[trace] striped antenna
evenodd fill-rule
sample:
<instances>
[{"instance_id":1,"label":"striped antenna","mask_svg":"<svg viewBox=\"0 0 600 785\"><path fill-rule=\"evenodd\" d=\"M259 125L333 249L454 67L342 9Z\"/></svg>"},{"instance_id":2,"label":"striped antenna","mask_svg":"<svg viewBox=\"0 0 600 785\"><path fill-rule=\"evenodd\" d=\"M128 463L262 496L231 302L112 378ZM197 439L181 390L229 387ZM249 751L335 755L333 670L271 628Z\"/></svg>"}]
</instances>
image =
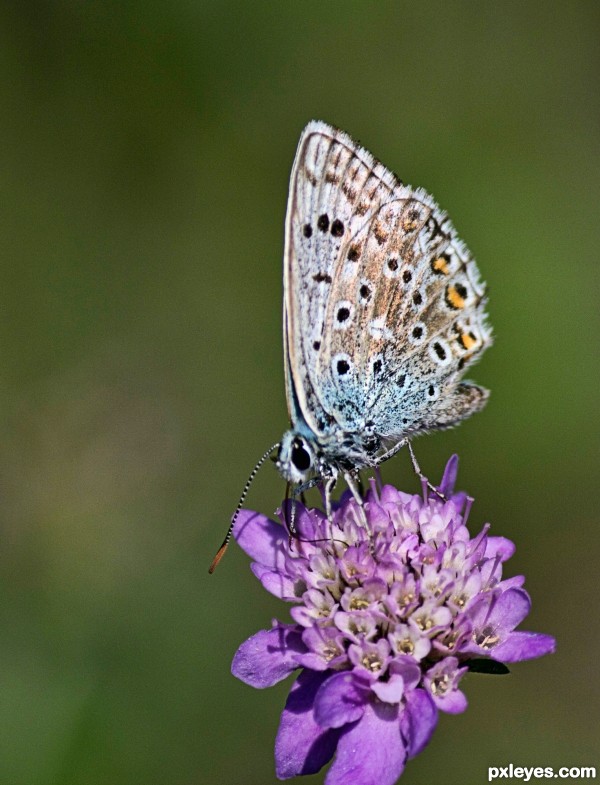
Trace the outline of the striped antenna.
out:
<instances>
[{"instance_id":1,"label":"striped antenna","mask_svg":"<svg viewBox=\"0 0 600 785\"><path fill-rule=\"evenodd\" d=\"M251 485L258 471L262 465L275 449L279 448L280 444L279 442L270 447L263 455L257 463L250 474L242 492L239 502L233 515L226 535L209 568L209 574L212 574L222 559L228 546L238 517Z\"/></svg>"}]
</instances>

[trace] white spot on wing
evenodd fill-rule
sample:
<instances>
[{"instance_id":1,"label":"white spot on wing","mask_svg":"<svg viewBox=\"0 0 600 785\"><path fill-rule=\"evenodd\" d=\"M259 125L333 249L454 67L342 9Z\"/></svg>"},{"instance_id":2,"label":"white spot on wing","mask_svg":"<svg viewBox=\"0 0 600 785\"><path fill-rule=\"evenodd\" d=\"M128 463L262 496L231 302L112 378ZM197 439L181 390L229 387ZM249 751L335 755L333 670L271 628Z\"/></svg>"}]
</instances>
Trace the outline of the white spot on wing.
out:
<instances>
[{"instance_id":1,"label":"white spot on wing","mask_svg":"<svg viewBox=\"0 0 600 785\"><path fill-rule=\"evenodd\" d=\"M450 364L453 360L452 352L449 344L444 340L440 338L436 338L428 347L428 353L432 360L438 365L444 367Z\"/></svg>"},{"instance_id":2,"label":"white spot on wing","mask_svg":"<svg viewBox=\"0 0 600 785\"><path fill-rule=\"evenodd\" d=\"M393 332L385 325L385 317L381 316L371 321L368 326L369 333L373 338L377 339L390 340L393 336Z\"/></svg>"}]
</instances>

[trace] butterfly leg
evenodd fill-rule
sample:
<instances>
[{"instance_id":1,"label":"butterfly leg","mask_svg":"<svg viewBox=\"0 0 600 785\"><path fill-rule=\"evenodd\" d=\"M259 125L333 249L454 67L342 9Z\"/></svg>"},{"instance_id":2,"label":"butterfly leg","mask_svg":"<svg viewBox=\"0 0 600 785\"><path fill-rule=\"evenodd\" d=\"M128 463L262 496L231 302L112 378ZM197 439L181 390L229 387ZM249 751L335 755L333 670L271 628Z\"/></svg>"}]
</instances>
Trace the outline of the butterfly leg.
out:
<instances>
[{"instance_id":1,"label":"butterfly leg","mask_svg":"<svg viewBox=\"0 0 600 785\"><path fill-rule=\"evenodd\" d=\"M372 532L368 522L364 508L364 502L359 485L356 478L356 475L350 472L344 473L344 478L356 501L359 507L361 522L370 537Z\"/></svg>"},{"instance_id":2,"label":"butterfly leg","mask_svg":"<svg viewBox=\"0 0 600 785\"><path fill-rule=\"evenodd\" d=\"M408 444L408 439L403 439L395 445L382 455L377 458L375 465L377 467L387 460L392 457L400 451L400 449Z\"/></svg>"},{"instance_id":3,"label":"butterfly leg","mask_svg":"<svg viewBox=\"0 0 600 785\"><path fill-rule=\"evenodd\" d=\"M333 475L326 479L324 490L325 502L326 513L327 519L331 524L332 518L332 505L331 501L332 493L334 489L337 482L337 475Z\"/></svg>"},{"instance_id":4,"label":"butterfly leg","mask_svg":"<svg viewBox=\"0 0 600 785\"><path fill-rule=\"evenodd\" d=\"M365 489L362 477L361 476L360 472L356 471L355 478L356 482L361 498L364 498L365 493Z\"/></svg>"},{"instance_id":5,"label":"butterfly leg","mask_svg":"<svg viewBox=\"0 0 600 785\"><path fill-rule=\"evenodd\" d=\"M289 540L288 544L291 550L293 538L296 536L295 521L296 500L293 490L290 494L291 483L287 481L286 486L285 498L283 510L283 520L288 532L288 536ZM287 502L291 502L289 509Z\"/></svg>"},{"instance_id":6,"label":"butterfly leg","mask_svg":"<svg viewBox=\"0 0 600 785\"><path fill-rule=\"evenodd\" d=\"M419 477L422 483L430 490L438 496L442 501L446 502L447 500L445 496L435 487L423 473L420 468L410 441L407 440L406 442L415 474Z\"/></svg>"}]
</instances>

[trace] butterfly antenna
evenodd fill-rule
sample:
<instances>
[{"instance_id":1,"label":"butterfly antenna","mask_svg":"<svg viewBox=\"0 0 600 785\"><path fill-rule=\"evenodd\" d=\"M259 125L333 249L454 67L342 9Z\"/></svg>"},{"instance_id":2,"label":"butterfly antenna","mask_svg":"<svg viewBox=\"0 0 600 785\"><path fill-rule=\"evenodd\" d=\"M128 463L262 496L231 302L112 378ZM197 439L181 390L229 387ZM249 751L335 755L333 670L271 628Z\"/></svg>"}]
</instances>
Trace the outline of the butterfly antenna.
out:
<instances>
[{"instance_id":1,"label":"butterfly antenna","mask_svg":"<svg viewBox=\"0 0 600 785\"><path fill-rule=\"evenodd\" d=\"M258 471L262 465L275 449L279 448L280 444L279 442L270 447L259 460L248 477L232 519L225 537L212 562L209 568L209 574L212 574L223 557L228 546L238 517L251 485Z\"/></svg>"}]
</instances>

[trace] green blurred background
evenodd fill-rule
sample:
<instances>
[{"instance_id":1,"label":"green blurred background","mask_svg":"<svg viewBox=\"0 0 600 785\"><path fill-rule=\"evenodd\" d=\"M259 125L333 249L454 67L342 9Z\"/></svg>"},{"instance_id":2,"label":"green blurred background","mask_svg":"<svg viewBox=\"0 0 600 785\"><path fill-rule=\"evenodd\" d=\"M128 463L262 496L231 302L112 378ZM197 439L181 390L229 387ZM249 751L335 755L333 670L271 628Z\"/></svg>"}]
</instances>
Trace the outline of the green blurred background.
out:
<instances>
[{"instance_id":1,"label":"green blurred background","mask_svg":"<svg viewBox=\"0 0 600 785\"><path fill-rule=\"evenodd\" d=\"M289 682L260 693L233 679L228 669L238 643L288 609L262 590L235 545L213 578L206 572L251 466L286 427L281 341L282 236L289 173L300 130L314 116L346 129L407 182L426 187L446 210L476 256L491 293L490 311L497 341L471 376L494 391L488 409L455 431L428 437L416 445L421 466L435 479L452 452L461 454L461 485L477 498L470 520L473 531L485 521L518 544L509 574L524 572L534 605L525 628L556 634L557 655L515 666L509 678L470 676L465 684L471 707L463 716L443 717L430 748L409 766L404 782L453 784L486 782L488 765L599 765L598 590L600 527L597 517L599 276L600 6L597 2L170 2L4 2L0 9L0 239L2 255L0 365L0 785L250 785L275 782L271 748ZM269 465L254 484L248 505L271 514L282 497L285 485ZM407 457L403 454L384 466L384 479L417 490Z\"/></svg>"}]
</instances>

